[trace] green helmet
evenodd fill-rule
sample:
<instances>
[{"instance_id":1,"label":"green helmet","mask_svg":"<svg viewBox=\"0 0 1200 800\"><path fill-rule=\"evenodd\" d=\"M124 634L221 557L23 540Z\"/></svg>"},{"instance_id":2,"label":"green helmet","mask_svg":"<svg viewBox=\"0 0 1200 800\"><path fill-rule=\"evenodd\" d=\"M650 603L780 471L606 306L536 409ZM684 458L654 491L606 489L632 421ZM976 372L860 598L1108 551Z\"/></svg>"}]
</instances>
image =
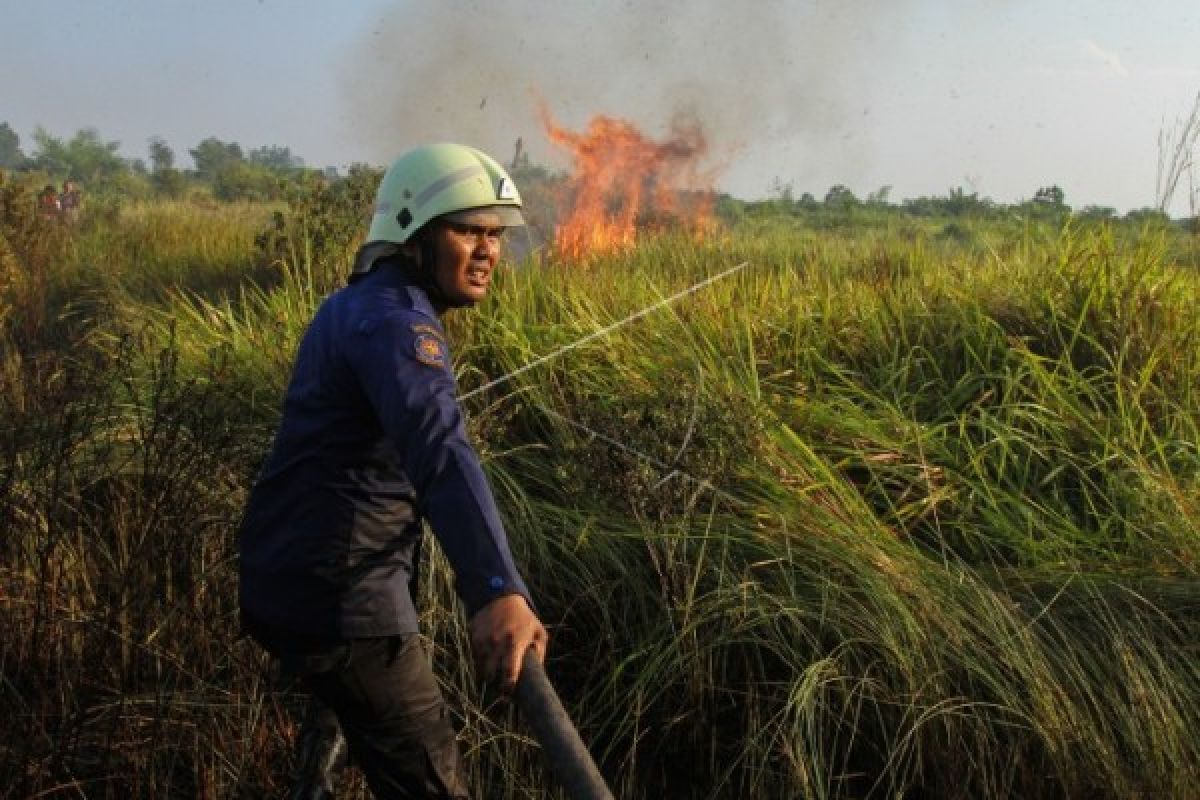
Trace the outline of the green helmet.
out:
<instances>
[{"instance_id":1,"label":"green helmet","mask_svg":"<svg viewBox=\"0 0 1200 800\"><path fill-rule=\"evenodd\" d=\"M513 181L501 165L485 153L464 145L441 143L418 147L397 158L386 172L378 188L373 217L366 243L387 242L402 244L430 221L438 217L479 210L495 212L504 226L523 225L520 196Z\"/></svg>"}]
</instances>

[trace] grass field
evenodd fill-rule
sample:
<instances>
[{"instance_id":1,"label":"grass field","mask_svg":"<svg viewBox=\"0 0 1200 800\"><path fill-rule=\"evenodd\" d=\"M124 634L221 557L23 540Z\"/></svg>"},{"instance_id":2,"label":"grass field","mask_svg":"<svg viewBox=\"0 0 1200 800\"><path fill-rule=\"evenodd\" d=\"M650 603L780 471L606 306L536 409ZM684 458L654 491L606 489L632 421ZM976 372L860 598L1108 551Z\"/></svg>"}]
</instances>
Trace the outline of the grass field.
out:
<instances>
[{"instance_id":1,"label":"grass field","mask_svg":"<svg viewBox=\"0 0 1200 800\"><path fill-rule=\"evenodd\" d=\"M543 252L505 270L484 307L449 320L462 394L743 261L738 273L463 402L515 549L553 638L548 669L618 796L689 798L1193 798L1200 774L1200 273L1195 236L1174 229L1012 219L947 221L881 213L818 227L792 215L751 213L705 242L663 233L624 253L566 264ZM284 791L297 698L253 645L237 638L234 532L246 491L270 441L294 345L320 297L337 283L355 246L353 213L316 203L291 208L166 203L96 210L69 231L6 212L0 342L0 783L15 797L267 797ZM481 687L470 669L464 628L445 565L435 553L422 619L459 722L474 781L495 798L558 797L510 705ZM348 774L346 797L366 791Z\"/></svg>"}]
</instances>

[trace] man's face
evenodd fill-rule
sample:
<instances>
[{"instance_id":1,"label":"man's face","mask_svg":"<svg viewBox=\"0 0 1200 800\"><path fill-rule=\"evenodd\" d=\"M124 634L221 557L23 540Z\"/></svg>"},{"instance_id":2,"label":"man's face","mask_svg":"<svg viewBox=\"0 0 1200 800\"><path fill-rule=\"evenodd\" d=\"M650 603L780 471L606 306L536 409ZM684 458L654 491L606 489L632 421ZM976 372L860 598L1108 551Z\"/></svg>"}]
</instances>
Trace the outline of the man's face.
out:
<instances>
[{"instance_id":1,"label":"man's face","mask_svg":"<svg viewBox=\"0 0 1200 800\"><path fill-rule=\"evenodd\" d=\"M498 215L482 212L473 215L466 221L443 221L434 226L432 233L433 250L435 255L434 278L446 300L452 307L473 305L485 298L499 254L504 231Z\"/></svg>"}]
</instances>

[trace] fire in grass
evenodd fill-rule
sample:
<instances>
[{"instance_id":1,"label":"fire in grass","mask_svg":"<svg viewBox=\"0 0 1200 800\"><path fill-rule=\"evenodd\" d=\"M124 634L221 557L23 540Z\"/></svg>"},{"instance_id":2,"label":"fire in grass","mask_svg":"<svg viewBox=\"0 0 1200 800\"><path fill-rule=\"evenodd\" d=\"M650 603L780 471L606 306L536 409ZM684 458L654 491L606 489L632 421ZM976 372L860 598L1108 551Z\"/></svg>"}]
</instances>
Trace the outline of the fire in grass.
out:
<instances>
[{"instance_id":1,"label":"fire in grass","mask_svg":"<svg viewBox=\"0 0 1200 800\"><path fill-rule=\"evenodd\" d=\"M572 160L572 171L560 201L559 220L555 233L555 249L566 258L585 258L634 246L640 232L673 228L686 230L701 238L714 227L713 210L717 169L705 164L709 146L699 121L681 116L675 119L666 138L655 141L627 120L603 115L594 116L583 131L573 131L559 125L543 105L541 115L546 134L553 143L566 151Z\"/></svg>"}]
</instances>

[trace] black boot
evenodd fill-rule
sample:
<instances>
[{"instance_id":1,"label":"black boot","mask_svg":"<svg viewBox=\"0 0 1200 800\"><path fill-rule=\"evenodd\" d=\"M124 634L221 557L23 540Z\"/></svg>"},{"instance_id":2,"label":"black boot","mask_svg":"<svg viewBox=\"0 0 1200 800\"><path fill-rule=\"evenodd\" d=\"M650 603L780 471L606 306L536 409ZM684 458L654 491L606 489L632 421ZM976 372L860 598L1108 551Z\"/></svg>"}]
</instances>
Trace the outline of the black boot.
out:
<instances>
[{"instance_id":1,"label":"black boot","mask_svg":"<svg viewBox=\"0 0 1200 800\"><path fill-rule=\"evenodd\" d=\"M336 777L346 765L348 750L335 714L313 697L309 703L306 715L296 742L296 766L292 788L287 800L333 800Z\"/></svg>"}]
</instances>

